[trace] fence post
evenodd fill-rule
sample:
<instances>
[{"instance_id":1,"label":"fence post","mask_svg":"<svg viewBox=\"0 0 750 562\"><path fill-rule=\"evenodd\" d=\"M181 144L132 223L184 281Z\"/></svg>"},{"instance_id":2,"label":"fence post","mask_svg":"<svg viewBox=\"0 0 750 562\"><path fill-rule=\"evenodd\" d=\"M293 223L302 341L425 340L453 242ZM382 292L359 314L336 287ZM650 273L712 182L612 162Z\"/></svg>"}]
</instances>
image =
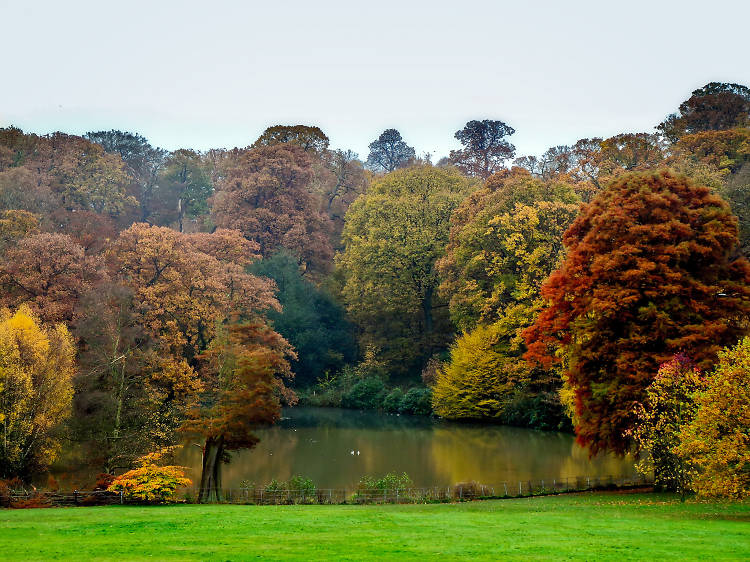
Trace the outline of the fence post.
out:
<instances>
[{"instance_id":1,"label":"fence post","mask_svg":"<svg viewBox=\"0 0 750 562\"><path fill-rule=\"evenodd\" d=\"M503 484L504 486L504 492L506 497L508 496L507 485L508 484L504 482Z\"/></svg>"},{"instance_id":2,"label":"fence post","mask_svg":"<svg viewBox=\"0 0 750 562\"><path fill-rule=\"evenodd\" d=\"M520 480L519 483L519 496L521 496L523 495L522 490L522 484Z\"/></svg>"},{"instance_id":3,"label":"fence post","mask_svg":"<svg viewBox=\"0 0 750 562\"><path fill-rule=\"evenodd\" d=\"M77 505L78 505L78 489L74 490L74 504Z\"/></svg>"},{"instance_id":4,"label":"fence post","mask_svg":"<svg viewBox=\"0 0 750 562\"><path fill-rule=\"evenodd\" d=\"M123 490L121 490L119 491L120 501L121 506L123 503Z\"/></svg>"}]
</instances>

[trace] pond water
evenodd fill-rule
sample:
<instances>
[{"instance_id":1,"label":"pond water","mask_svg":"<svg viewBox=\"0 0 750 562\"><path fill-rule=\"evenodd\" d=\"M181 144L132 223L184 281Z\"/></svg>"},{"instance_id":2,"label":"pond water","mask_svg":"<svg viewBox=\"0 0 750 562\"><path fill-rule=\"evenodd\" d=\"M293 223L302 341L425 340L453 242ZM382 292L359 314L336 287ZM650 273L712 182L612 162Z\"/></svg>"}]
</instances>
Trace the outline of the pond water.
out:
<instances>
[{"instance_id":1,"label":"pond water","mask_svg":"<svg viewBox=\"0 0 750 562\"><path fill-rule=\"evenodd\" d=\"M311 478L319 488L344 488L354 486L362 475L380 476L390 472L406 472L419 487L444 486L471 480L490 485L522 480L559 479L581 476L609 476L630 475L634 472L632 459L603 455L589 460L587 451L575 444L573 436L565 433L547 432L503 426L455 423L415 416L394 415L329 408L297 408L284 409L282 420L276 426L258 431L261 441L254 450L232 453L232 462L223 468L224 487L238 487L243 480L262 485L274 479L285 480L296 474ZM198 483L201 469L201 450L196 446L187 446L178 461L191 468L190 476Z\"/></svg>"}]
</instances>

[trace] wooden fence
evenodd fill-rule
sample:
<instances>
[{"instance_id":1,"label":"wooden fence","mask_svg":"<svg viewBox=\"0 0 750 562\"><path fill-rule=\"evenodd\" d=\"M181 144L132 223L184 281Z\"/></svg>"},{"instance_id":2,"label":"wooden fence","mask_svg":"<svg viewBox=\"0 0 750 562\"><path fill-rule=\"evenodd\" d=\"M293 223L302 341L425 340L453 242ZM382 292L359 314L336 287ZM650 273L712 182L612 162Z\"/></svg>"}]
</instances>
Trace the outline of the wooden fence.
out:
<instances>
[{"instance_id":1,"label":"wooden fence","mask_svg":"<svg viewBox=\"0 0 750 562\"><path fill-rule=\"evenodd\" d=\"M628 476L576 477L502 482L493 486L471 482L459 483L453 486L443 486L420 488L372 489L269 489L264 487L223 489L222 503L262 505L327 504L429 503L527 497L598 490L636 488L651 485L652 480L641 475ZM7 507L12 503L19 504L66 506L82 506L124 504L145 504L119 492L73 490L73 492L40 492L14 491L8 496L0 496L0 506ZM190 490L177 501L194 502L197 497L197 490Z\"/></svg>"}]
</instances>

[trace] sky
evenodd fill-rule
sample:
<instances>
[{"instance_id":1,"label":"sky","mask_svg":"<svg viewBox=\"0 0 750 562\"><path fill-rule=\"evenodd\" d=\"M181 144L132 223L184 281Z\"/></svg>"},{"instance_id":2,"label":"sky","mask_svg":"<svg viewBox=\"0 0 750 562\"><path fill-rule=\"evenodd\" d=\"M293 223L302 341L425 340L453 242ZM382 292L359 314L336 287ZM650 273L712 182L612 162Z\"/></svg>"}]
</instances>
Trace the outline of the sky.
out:
<instances>
[{"instance_id":1,"label":"sky","mask_svg":"<svg viewBox=\"0 0 750 562\"><path fill-rule=\"evenodd\" d=\"M565 1L377 1L156 1L0 0L0 46L3 56L0 84L0 126L15 125L29 132L46 133L58 130L73 134L112 129L139 132L156 145L172 150L243 147L252 143L268 125L305 123L321 127L331 139L331 147L352 149L366 159L369 144L386 128L397 128L418 154L432 152L435 160L460 146L452 135L471 119L499 119L517 129L511 139L519 155L540 153L550 146L573 143L580 138L650 130L692 93L710 80L750 84L750 49L747 38L750 4L747 0L696 2L691 0Z\"/></svg>"}]
</instances>

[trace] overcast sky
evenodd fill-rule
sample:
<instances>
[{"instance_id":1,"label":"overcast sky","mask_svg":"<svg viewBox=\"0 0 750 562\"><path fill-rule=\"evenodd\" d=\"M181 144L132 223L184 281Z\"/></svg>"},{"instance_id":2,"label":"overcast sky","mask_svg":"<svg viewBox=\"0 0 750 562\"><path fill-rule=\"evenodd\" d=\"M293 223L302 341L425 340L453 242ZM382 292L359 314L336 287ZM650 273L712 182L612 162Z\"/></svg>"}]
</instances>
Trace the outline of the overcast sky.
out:
<instances>
[{"instance_id":1,"label":"overcast sky","mask_svg":"<svg viewBox=\"0 0 750 562\"><path fill-rule=\"evenodd\" d=\"M43 133L59 130L75 134L111 128L140 132L154 144L170 149L248 146L269 124L317 124L330 136L332 147L351 148L366 158L368 144L386 128L397 128L418 153L431 152L439 158L457 145L452 135L470 119L500 119L514 127L518 155L542 153L549 146L628 131L649 131L695 89L712 80L750 84L749 2L745 0L679 1L455 1L221 1L82 1L0 0L0 44L3 53L0 79L0 126L16 125L27 131Z\"/></svg>"}]
</instances>

